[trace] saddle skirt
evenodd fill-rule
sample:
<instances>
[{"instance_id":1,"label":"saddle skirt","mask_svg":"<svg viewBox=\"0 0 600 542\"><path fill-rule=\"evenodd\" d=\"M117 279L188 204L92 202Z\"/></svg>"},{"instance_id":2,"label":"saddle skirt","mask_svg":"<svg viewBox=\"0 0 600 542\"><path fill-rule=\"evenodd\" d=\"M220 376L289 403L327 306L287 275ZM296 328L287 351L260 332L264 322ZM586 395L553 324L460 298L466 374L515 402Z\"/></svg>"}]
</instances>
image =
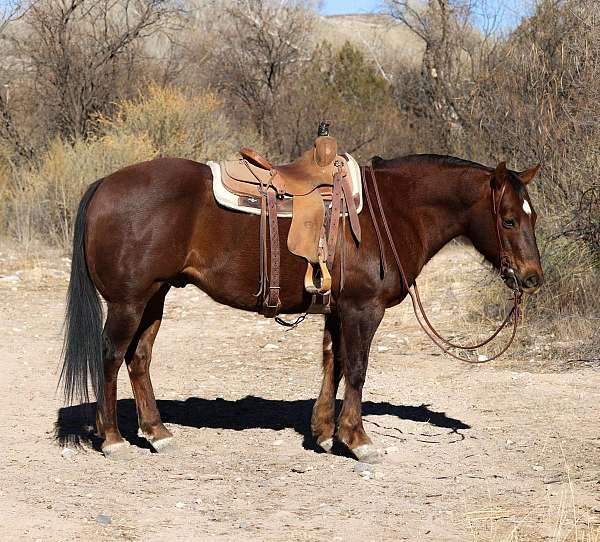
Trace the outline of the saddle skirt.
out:
<instances>
[{"instance_id":1,"label":"saddle skirt","mask_svg":"<svg viewBox=\"0 0 600 542\"><path fill-rule=\"evenodd\" d=\"M269 183L271 176L269 171L255 166L241 159L221 162L208 161L207 165L211 168L213 179L213 191L215 199L219 205L232 210L257 215L261 215L261 201L258 182ZM353 198L357 213L361 212L363 205L363 197L360 167L354 158L347 153L337 157L345 162L347 172L350 177ZM294 196L286 194L282 199L277 199L277 217L282 218L293 218L293 200ZM318 191L325 201L330 200L332 192L330 186L321 186Z\"/></svg>"}]
</instances>

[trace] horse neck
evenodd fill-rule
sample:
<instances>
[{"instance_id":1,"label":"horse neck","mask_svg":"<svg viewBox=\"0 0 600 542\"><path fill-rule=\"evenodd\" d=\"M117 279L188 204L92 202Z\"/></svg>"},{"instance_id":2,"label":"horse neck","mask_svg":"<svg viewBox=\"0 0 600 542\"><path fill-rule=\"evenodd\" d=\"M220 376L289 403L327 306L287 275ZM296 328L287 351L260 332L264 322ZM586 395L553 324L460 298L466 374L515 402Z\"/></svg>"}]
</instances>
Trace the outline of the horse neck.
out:
<instances>
[{"instance_id":1,"label":"horse neck","mask_svg":"<svg viewBox=\"0 0 600 542\"><path fill-rule=\"evenodd\" d=\"M473 205L482 195L478 181L485 174L479 169L474 167L465 169L435 164L429 167L421 167L397 168L384 177L382 185L382 200L394 242L410 282L418 275L423 267L443 246L456 237L467 234L468 216Z\"/></svg>"}]
</instances>

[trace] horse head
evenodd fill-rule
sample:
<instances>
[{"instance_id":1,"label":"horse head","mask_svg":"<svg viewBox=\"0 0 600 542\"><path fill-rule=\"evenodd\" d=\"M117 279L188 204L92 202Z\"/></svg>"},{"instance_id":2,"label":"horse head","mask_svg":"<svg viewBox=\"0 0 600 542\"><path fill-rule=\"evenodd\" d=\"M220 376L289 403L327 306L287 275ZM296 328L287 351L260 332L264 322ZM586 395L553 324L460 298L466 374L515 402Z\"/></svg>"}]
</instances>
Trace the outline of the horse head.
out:
<instances>
[{"instance_id":1,"label":"horse head","mask_svg":"<svg viewBox=\"0 0 600 542\"><path fill-rule=\"evenodd\" d=\"M539 165L519 173L507 169L506 163L502 162L495 169L489 172L489 182L486 181L481 199L473 206L469 226L469 236L475 246L500 272L503 279L508 287L528 293L533 293L539 289L543 281L543 272L536 240L535 231L537 216L526 188L539 170Z\"/></svg>"}]
</instances>

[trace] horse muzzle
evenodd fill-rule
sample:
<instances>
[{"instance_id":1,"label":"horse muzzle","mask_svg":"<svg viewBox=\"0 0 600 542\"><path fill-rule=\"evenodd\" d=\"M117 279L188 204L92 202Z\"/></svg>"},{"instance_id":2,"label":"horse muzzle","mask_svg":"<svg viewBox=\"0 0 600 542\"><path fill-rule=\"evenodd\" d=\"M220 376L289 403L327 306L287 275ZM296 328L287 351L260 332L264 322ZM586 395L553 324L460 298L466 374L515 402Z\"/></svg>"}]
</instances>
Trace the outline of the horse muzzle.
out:
<instances>
[{"instance_id":1,"label":"horse muzzle","mask_svg":"<svg viewBox=\"0 0 600 542\"><path fill-rule=\"evenodd\" d=\"M502 275L502 277L505 283L510 289L529 294L533 294L539 290L543 282L543 275L535 271L526 273L522 275L515 271L512 267L508 267Z\"/></svg>"}]
</instances>

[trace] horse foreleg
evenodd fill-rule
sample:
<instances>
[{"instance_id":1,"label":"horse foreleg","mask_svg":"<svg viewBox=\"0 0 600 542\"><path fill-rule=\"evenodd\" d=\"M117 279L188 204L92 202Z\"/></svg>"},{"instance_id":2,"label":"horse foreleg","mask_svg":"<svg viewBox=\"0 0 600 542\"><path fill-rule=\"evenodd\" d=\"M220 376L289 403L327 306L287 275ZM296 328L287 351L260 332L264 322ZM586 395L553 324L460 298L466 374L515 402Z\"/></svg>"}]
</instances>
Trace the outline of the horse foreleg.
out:
<instances>
[{"instance_id":1,"label":"horse foreleg","mask_svg":"<svg viewBox=\"0 0 600 542\"><path fill-rule=\"evenodd\" d=\"M359 309L354 307L344 307L340 313L346 354L343 358L343 373L345 380L345 393L342 408L338 422L337 438L348 447L359 460L367 462L376 462L379 458L379 454L364 430L362 418L362 392L367 370L369 353L373 337L383 317L384 309L378 306L367 307L363 306Z\"/></svg>"},{"instance_id":2,"label":"horse foreleg","mask_svg":"<svg viewBox=\"0 0 600 542\"><path fill-rule=\"evenodd\" d=\"M313 407L311 426L312 433L320 447L329 452L333 445L333 437L335 430L335 403L337 392L342 374L341 350L343 346L339 319L336 315L328 315L325 320L325 326L323 340L323 379L320 394Z\"/></svg>"},{"instance_id":3,"label":"horse foreleg","mask_svg":"<svg viewBox=\"0 0 600 542\"><path fill-rule=\"evenodd\" d=\"M103 334L104 352L104 399L97 409L96 423L98 435L103 438L102 449L105 456L115 456L118 450L127 446L119 431L117 421L117 380L118 372L123 362L125 355L137 329L143 313L143 306L128 304L109 303Z\"/></svg>"},{"instance_id":4,"label":"horse foreleg","mask_svg":"<svg viewBox=\"0 0 600 542\"><path fill-rule=\"evenodd\" d=\"M127 364L130 379L137 407L139 428L144 437L150 442L156 451L163 452L170 448L173 443L173 435L162 423L156 402L149 371L153 345L161 324L165 298L170 286L164 286L151 298L146 307L136 335L128 350L125 360Z\"/></svg>"}]
</instances>

